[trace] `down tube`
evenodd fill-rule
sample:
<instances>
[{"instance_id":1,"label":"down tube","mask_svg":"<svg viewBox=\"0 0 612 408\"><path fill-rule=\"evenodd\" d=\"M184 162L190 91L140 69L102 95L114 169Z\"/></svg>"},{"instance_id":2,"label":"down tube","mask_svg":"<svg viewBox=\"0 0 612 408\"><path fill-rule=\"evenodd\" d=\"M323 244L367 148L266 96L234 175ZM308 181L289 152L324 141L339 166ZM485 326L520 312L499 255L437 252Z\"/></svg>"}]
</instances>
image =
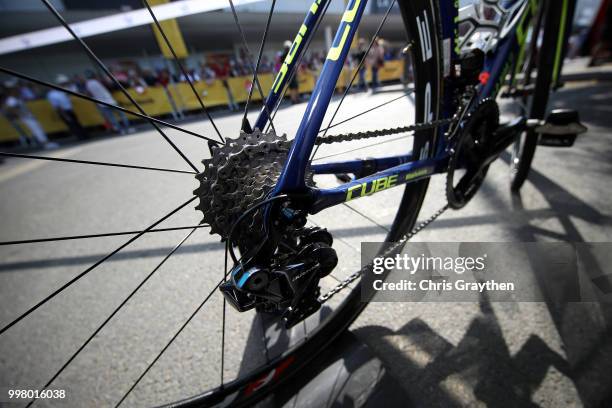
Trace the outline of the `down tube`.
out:
<instances>
[{"instance_id":1,"label":"down tube","mask_svg":"<svg viewBox=\"0 0 612 408\"><path fill-rule=\"evenodd\" d=\"M329 52L299 127L280 178L274 191L275 194L303 191L306 187L304 181L305 169L328 106L335 89L335 86L341 72L352 41L368 0L351 0L348 4Z\"/></svg>"}]
</instances>

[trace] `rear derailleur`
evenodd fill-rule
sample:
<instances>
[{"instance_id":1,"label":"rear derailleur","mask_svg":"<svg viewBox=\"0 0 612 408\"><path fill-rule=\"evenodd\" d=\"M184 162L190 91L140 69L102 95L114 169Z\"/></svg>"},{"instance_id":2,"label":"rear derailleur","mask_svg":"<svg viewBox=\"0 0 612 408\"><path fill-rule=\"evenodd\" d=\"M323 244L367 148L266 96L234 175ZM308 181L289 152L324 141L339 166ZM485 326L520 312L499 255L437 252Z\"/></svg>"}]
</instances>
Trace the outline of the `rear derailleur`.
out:
<instances>
[{"instance_id":1,"label":"rear derailleur","mask_svg":"<svg viewBox=\"0 0 612 408\"><path fill-rule=\"evenodd\" d=\"M236 310L243 312L254 308L258 311L280 315L286 328L290 328L310 315L318 311L320 307L318 299L320 294L319 280L330 273L337 264L338 260L335 250L331 247L333 242L331 234L325 229L314 227L303 227L303 221L297 221L302 225L297 227L293 224L285 226L279 234L278 227L279 223L274 223L276 231L272 232L263 246L254 257L245 263L238 262L229 273L228 280L221 285L220 289L226 299ZM284 207L280 217L285 217L294 212Z\"/></svg>"}]
</instances>

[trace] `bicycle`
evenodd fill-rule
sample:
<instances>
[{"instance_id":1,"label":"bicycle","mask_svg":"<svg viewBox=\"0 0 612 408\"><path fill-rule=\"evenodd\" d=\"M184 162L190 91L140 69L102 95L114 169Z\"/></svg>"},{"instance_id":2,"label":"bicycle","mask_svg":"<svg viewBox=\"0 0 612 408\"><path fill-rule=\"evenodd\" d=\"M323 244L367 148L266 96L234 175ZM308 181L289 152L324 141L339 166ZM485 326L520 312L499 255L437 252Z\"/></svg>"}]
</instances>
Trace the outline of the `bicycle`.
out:
<instances>
[{"instance_id":1,"label":"bicycle","mask_svg":"<svg viewBox=\"0 0 612 408\"><path fill-rule=\"evenodd\" d=\"M204 172L195 166L163 132L161 126L185 131L177 126L148 116L132 98L139 113L113 105L109 106L147 119L193 169L199 184L191 199L155 223L0 329L2 334L107 259L196 199L205 224L225 242L226 271L215 287L116 405L120 405L172 342L218 289L223 293L224 299L240 312L251 310L276 318L289 329L303 323L336 294L346 293L333 312L299 341L245 375L225 384L221 362L222 385L171 406L248 405L260 400L293 375L355 320L370 299L362 299L359 278L367 266L339 281L322 295L319 282L333 273L340 259L333 247L333 234L321 226L306 226L310 216L330 208L405 185L385 242L393 243L383 253L391 253L450 208L460 209L473 198L486 176L489 165L511 146L511 189L517 191L526 180L537 145L572 146L577 134L585 131L575 111L553 111L545 120L550 89L560 86L560 72L575 5L574 0L562 0L560 7L552 1L520 0L499 1L487 0L460 8L458 1L391 1L368 47L369 51L397 2L409 41L406 51L414 74L413 89L416 124L386 129L337 135L327 134L367 55L359 62L327 127L321 127L368 0L349 1L295 137L290 141L277 133L273 121L284 94L331 1L314 0L252 127L248 117L248 106L255 91L264 96L257 74L276 2L273 0L257 58L252 58L233 2L229 3L244 47L251 60L253 78L238 138L222 137L179 59L178 64L218 134L219 140L186 131L207 140L211 157L203 160ZM315 154L321 145L412 133L412 152L394 156L315 164ZM431 176L447 174L446 204L415 228ZM515 99L521 110L515 119L501 125L496 96ZM333 188L318 188L313 177L324 174L353 174ZM111 79L111 73L63 19L48 0L42 0ZM45 390L126 302L122 303L45 386ZM61 88L2 67L1 72L50 87ZM172 48L147 1L142 1L167 44ZM162 260L161 265L202 225L197 226ZM62 159L3 153L8 156L56 160ZM73 95L99 103L91 97L65 90ZM91 164L122 166L115 163L87 162ZM231 270L227 268L228 257L234 262ZM225 333L225 305L223 311L223 337ZM151 274L129 296L133 296Z\"/></svg>"}]
</instances>

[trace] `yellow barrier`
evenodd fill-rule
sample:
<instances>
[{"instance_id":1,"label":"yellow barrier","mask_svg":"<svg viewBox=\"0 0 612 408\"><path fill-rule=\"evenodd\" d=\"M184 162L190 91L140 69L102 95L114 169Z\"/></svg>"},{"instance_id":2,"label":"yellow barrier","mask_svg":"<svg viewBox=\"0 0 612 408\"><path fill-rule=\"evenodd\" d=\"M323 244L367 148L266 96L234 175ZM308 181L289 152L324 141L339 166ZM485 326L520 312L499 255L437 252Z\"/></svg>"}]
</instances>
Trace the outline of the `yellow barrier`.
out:
<instances>
[{"instance_id":1,"label":"yellow barrier","mask_svg":"<svg viewBox=\"0 0 612 408\"><path fill-rule=\"evenodd\" d=\"M132 88L127 90L142 107L148 115L157 116L172 113L172 107L165 90L160 86L144 88L141 93ZM47 133L66 131L67 127L45 98L27 102L27 106L35 116ZM207 107L228 105L229 100L226 88L221 80L214 80L209 82L199 81L193 84ZM104 121L95 104L75 97L71 97L76 115L80 123L85 127L102 125ZM179 109L186 110L200 109L200 105L187 82L170 85L168 91ZM250 76L227 78L227 84L236 102L246 102L251 81ZM403 77L404 65L402 60L385 61L384 66L379 69L379 81L385 81L399 80ZM299 93L306 93L313 92L316 80L315 73L308 71L298 73ZM0 115L0 142L18 140L19 134L5 117ZM342 90L348 85L355 71L345 67L342 71L335 90ZM258 76L263 91L266 95L271 88L274 78L273 74L268 73ZM113 96L121 106L131 110L136 109L122 92L114 92ZM261 97L258 90L254 89L252 99L258 101ZM371 69L366 71L366 81L371 82ZM28 131L26 127L22 125L23 131ZM136 117L129 115L132 120Z\"/></svg>"},{"instance_id":2,"label":"yellow barrier","mask_svg":"<svg viewBox=\"0 0 612 408\"><path fill-rule=\"evenodd\" d=\"M249 91L251 84L252 77L248 76L238 77L228 78L227 81L229 88L234 98L234 101L238 103L247 101ZM269 73L257 75L265 97L267 95L272 86L273 80L273 75ZM252 100L258 101L262 99L257 87L253 88Z\"/></svg>"},{"instance_id":3,"label":"yellow barrier","mask_svg":"<svg viewBox=\"0 0 612 408\"><path fill-rule=\"evenodd\" d=\"M127 91L130 95L142 108L148 116L155 116L167 114L172 112L172 108L163 87L153 87L141 88L141 92L139 92L133 88L129 88ZM116 91L113 96L120 106L124 107L131 110L136 110L136 108L122 92ZM128 118L133 119L137 117L128 114Z\"/></svg>"},{"instance_id":4,"label":"yellow barrier","mask_svg":"<svg viewBox=\"0 0 612 408\"><path fill-rule=\"evenodd\" d=\"M337 91L341 91L345 89L350 81L351 77L351 73L350 69L346 66L344 66L339 77L337 82L335 88Z\"/></svg>"},{"instance_id":5,"label":"yellow barrier","mask_svg":"<svg viewBox=\"0 0 612 408\"><path fill-rule=\"evenodd\" d=\"M19 135L17 131L4 116L0 116L0 142L5 142L14 141L19 139Z\"/></svg>"},{"instance_id":6,"label":"yellow barrier","mask_svg":"<svg viewBox=\"0 0 612 408\"><path fill-rule=\"evenodd\" d=\"M306 72L300 72L298 75L299 93L311 93L314 88L316 81L315 75L312 72L308 71Z\"/></svg>"},{"instance_id":7,"label":"yellow barrier","mask_svg":"<svg viewBox=\"0 0 612 408\"><path fill-rule=\"evenodd\" d=\"M46 100L39 99L39 100L28 101L26 104L28 108L32 113L36 117L46 133L51 133L65 131L68 129L66 125L56 112L49 102Z\"/></svg>"},{"instance_id":8,"label":"yellow barrier","mask_svg":"<svg viewBox=\"0 0 612 408\"><path fill-rule=\"evenodd\" d=\"M227 105L229 101L226 89L221 80L214 80L210 82L200 81L194 83L194 87L202 100L206 107L210 107L222 105ZM180 83L169 86L169 91L179 108L185 110L190 110L201 109L200 104L193 91L188 83Z\"/></svg>"},{"instance_id":9,"label":"yellow barrier","mask_svg":"<svg viewBox=\"0 0 612 408\"><path fill-rule=\"evenodd\" d=\"M67 126L55 111L48 101L44 99L37 100L25 102L27 107L37 119L46 133L53 133L67 130ZM0 142L19 140L19 133L3 115L0 119ZM18 122L21 130L29 135L30 133L29 129L23 124Z\"/></svg>"},{"instance_id":10,"label":"yellow barrier","mask_svg":"<svg viewBox=\"0 0 612 408\"><path fill-rule=\"evenodd\" d=\"M404 71L404 60L392 60L390 61L386 61L383 67L379 69L378 77L380 81L386 81L399 80L402 78Z\"/></svg>"},{"instance_id":11,"label":"yellow barrier","mask_svg":"<svg viewBox=\"0 0 612 408\"><path fill-rule=\"evenodd\" d=\"M92 102L75 97L71 97L75 114L81 124L86 127L94 126L98 126L104 124L104 120L98 109L96 104Z\"/></svg>"},{"instance_id":12,"label":"yellow barrier","mask_svg":"<svg viewBox=\"0 0 612 408\"><path fill-rule=\"evenodd\" d=\"M380 82L399 80L402 78L404 71L404 64L402 60L389 60L391 61L386 61L383 67L379 68L378 73L378 78ZM344 76L342 79L344 80L343 84L348 84L357 69L352 69L349 76L349 71L346 67L343 71ZM372 79L371 69L366 68L366 72L365 79L367 83L370 83ZM359 77L357 76L353 85L354 86L358 85Z\"/></svg>"}]
</instances>

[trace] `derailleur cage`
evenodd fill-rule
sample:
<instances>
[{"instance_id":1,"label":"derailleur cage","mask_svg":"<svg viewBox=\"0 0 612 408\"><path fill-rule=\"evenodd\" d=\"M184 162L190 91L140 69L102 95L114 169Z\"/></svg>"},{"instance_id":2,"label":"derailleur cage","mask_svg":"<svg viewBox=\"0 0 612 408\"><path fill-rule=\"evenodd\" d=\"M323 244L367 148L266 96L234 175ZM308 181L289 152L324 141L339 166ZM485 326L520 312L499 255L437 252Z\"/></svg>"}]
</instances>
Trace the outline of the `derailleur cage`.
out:
<instances>
[{"instance_id":1,"label":"derailleur cage","mask_svg":"<svg viewBox=\"0 0 612 408\"><path fill-rule=\"evenodd\" d=\"M228 280L220 285L220 289L227 301L237 310L242 312L255 308L259 311L280 314L286 327L291 327L319 309L321 304L317 301L319 293L319 279L331 273L338 261L336 253L332 247L333 239L330 233L325 229L316 227L308 228L302 227L296 230L279 234L277 250L268 258L268 262L263 262L260 256L245 264L239 263L230 271Z\"/></svg>"}]
</instances>

